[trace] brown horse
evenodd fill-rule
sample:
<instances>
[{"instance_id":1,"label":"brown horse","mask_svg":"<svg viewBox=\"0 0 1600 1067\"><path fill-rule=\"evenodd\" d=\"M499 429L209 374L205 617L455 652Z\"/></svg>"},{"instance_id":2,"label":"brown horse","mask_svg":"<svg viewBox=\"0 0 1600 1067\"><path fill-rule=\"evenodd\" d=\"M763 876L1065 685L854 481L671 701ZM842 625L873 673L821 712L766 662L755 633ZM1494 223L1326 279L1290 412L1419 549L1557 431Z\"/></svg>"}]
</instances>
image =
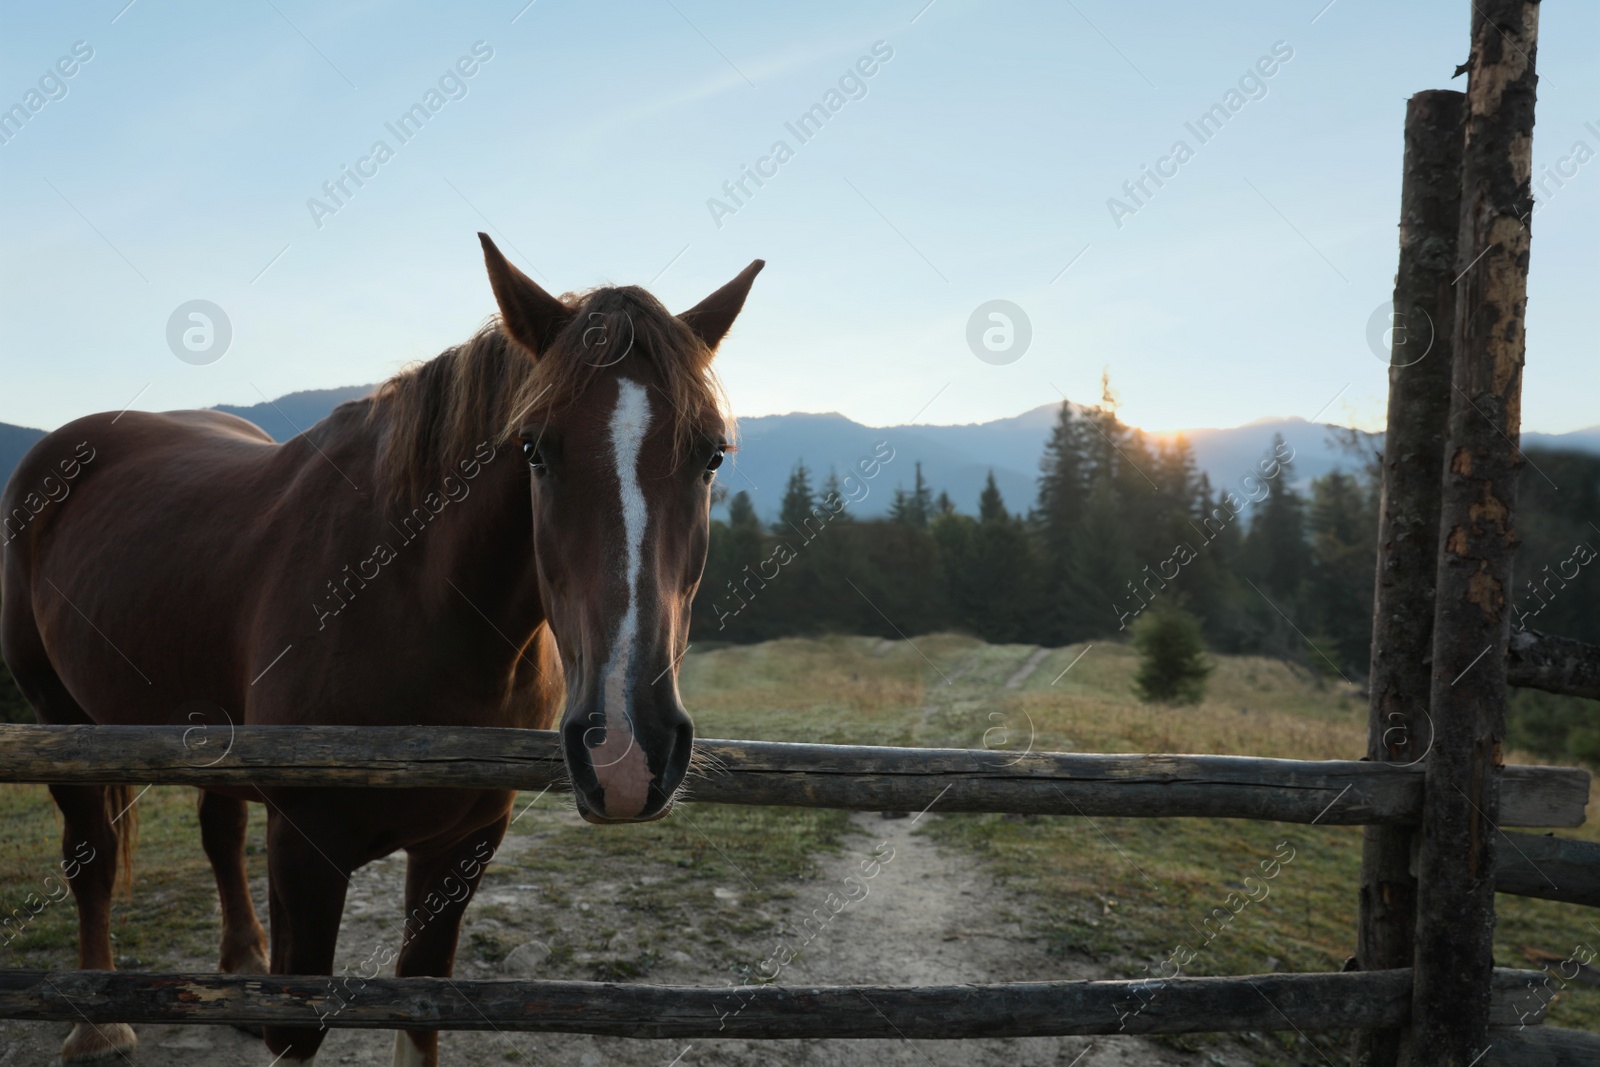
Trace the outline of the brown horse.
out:
<instances>
[{"instance_id":1,"label":"brown horse","mask_svg":"<svg viewBox=\"0 0 1600 1067\"><path fill-rule=\"evenodd\" d=\"M500 317L468 342L402 374L281 446L249 422L214 412L98 414L72 422L41 440L18 466L0 503L6 526L0 648L41 723L168 724L207 708L219 723L518 727L559 728L578 810L591 822L643 821L664 815L691 759L692 729L675 681L707 548L711 486L732 434L710 364L763 263L759 260L694 308L675 317L642 288L617 286L556 299L519 271L480 233ZM243 858L248 799L267 804L271 974L330 975L349 875L363 864L406 849L405 925L394 968L399 976L450 976L463 909L507 827L514 793L502 790L201 789L201 835L222 896L222 971L265 972L269 943L252 906ZM75 861L80 968L113 969L108 918L135 797L127 787L51 786L65 822L63 853ZM63 1061L80 1062L134 1046L128 1025L77 1025L64 1044ZM266 1046L286 1063L310 1061L325 1032L311 1016L306 1027L266 1027ZM394 1063L437 1065L437 1031L397 1033Z\"/></svg>"}]
</instances>

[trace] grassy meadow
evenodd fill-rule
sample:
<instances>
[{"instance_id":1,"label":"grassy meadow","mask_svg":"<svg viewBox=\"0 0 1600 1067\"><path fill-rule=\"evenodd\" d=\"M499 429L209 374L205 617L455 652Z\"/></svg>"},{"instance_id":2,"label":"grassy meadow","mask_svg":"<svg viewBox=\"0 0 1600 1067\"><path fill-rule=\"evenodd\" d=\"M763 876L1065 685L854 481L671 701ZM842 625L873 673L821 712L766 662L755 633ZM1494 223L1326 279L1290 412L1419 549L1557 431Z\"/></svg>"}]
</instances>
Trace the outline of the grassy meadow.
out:
<instances>
[{"instance_id":1,"label":"grassy meadow","mask_svg":"<svg viewBox=\"0 0 1600 1067\"><path fill-rule=\"evenodd\" d=\"M929 635L909 643L867 638L784 639L756 645L693 649L683 662L682 689L702 736L837 743L980 747L1001 751L1198 752L1304 758L1355 758L1364 752L1365 704L1352 685L1320 682L1265 658L1221 657L1198 707L1145 706L1132 697L1133 651L1112 642L1050 650L990 645L957 635ZM1211 819L1167 820L952 815L927 819L922 832L967 853L1030 906L1032 933L1063 953L1087 953L1121 978L1155 971L1181 941L1195 951L1184 972L1195 975L1340 969L1353 952L1361 830ZM554 908L515 915L487 894L470 912L462 943L463 963L493 964L528 932L550 941L559 977L636 979L686 938L709 953L723 952L731 981L751 962L735 948L774 920L763 904L795 892L823 857L847 844L850 829L845 813L683 804L673 818L649 825L598 830L572 817L569 797L540 797L511 830L521 844L492 869L484 887L533 883ZM219 909L200 844L193 789L157 786L142 797L136 890L116 906L114 927L120 967L166 969L214 959ZM0 784L0 905L7 913L48 892L43 879L57 870L59 819L44 786ZM1600 931L1578 906L1500 896L1496 962L1525 968L1540 952L1565 957L1578 943L1595 944ZM0 953L2 967L73 967L76 923L71 901L47 904ZM629 909L647 913L645 943L615 951L616 915L586 921L568 908L579 890L614 868L629 871ZM1269 858L1281 861L1266 897L1246 906L1209 942L1201 922ZM1555 1025L1600 1029L1600 988L1568 984L1550 1011ZM713 885L735 887L747 906L720 910L697 906ZM249 859L256 878L264 874L264 817L253 809ZM1591 810L1591 824L1562 834L1600 839Z\"/></svg>"},{"instance_id":2,"label":"grassy meadow","mask_svg":"<svg viewBox=\"0 0 1600 1067\"><path fill-rule=\"evenodd\" d=\"M1052 650L1016 689L1005 685L1035 650L1030 646L994 646L949 634L904 643L858 638L777 641L688 656L683 684L704 734L783 740L1097 752L1186 752L1312 759L1359 758L1365 751L1366 703L1356 686L1308 677L1273 659L1217 656L1204 701L1193 708L1143 704L1131 695L1136 655L1126 644L1098 643ZM1062 950L1088 953L1128 979L1158 971L1180 941L1197 952L1183 973L1194 975L1340 969L1354 952L1361 828L1210 819L1172 820L956 815L930 821L928 833L979 858L1003 882L1038 905L1039 932ZM1534 967L1543 953L1565 958L1579 944L1600 944L1595 916L1580 906L1500 895L1495 961L1501 966ZM1263 900L1248 905L1209 942L1201 924L1264 861L1290 855ZM1569 983L1550 1010L1552 1025L1600 1029L1600 988ZM1600 841L1600 801L1591 800L1588 824L1560 834ZM1513 750L1510 763L1545 762Z\"/></svg>"}]
</instances>

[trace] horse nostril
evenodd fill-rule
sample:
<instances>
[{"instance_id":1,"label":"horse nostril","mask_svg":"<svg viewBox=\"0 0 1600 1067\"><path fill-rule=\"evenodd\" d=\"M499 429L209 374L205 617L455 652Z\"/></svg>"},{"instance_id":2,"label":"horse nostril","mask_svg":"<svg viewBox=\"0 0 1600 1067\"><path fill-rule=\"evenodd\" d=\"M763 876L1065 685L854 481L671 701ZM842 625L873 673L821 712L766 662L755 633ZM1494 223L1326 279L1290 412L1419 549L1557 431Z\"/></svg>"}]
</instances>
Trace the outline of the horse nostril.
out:
<instances>
[{"instance_id":1,"label":"horse nostril","mask_svg":"<svg viewBox=\"0 0 1600 1067\"><path fill-rule=\"evenodd\" d=\"M661 776L664 789L669 795L681 783L691 761L693 752L694 730L693 724L685 714L682 721L673 728L673 743Z\"/></svg>"},{"instance_id":2,"label":"horse nostril","mask_svg":"<svg viewBox=\"0 0 1600 1067\"><path fill-rule=\"evenodd\" d=\"M577 754L598 743L604 743L604 727L580 721L573 721L566 724L562 732L564 741L570 752ZM601 731L599 735L594 735L596 730Z\"/></svg>"}]
</instances>

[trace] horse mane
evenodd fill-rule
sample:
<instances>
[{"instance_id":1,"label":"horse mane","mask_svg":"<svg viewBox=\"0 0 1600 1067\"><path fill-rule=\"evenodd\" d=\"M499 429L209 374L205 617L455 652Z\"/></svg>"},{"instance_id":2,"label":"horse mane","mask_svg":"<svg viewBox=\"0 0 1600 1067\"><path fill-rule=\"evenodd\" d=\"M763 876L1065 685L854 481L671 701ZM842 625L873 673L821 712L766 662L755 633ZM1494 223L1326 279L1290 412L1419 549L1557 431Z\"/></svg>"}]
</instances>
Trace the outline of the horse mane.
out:
<instances>
[{"instance_id":1,"label":"horse mane","mask_svg":"<svg viewBox=\"0 0 1600 1067\"><path fill-rule=\"evenodd\" d=\"M734 424L721 386L711 368L713 351L648 292L636 286L604 287L559 298L573 313L546 351L536 355L508 335L497 315L466 342L406 368L380 385L372 396L368 419L382 429L378 468L383 498L390 504L411 504L429 491L440 491L440 482L483 441L500 448L532 422L576 401L609 367L645 368L645 381L665 394L672 408L674 446L678 457L715 415L721 417L731 440Z\"/></svg>"}]
</instances>

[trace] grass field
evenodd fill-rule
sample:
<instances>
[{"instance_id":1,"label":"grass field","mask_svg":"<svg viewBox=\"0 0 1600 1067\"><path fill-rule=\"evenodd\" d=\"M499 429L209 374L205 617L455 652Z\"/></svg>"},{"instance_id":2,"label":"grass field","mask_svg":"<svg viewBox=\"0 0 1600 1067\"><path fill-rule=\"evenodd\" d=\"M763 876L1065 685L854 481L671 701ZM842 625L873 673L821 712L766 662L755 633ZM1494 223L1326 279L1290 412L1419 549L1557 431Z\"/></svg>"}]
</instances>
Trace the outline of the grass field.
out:
<instances>
[{"instance_id":1,"label":"grass field","mask_svg":"<svg viewBox=\"0 0 1600 1067\"><path fill-rule=\"evenodd\" d=\"M1006 685L1036 651L1026 646L992 646L957 635L931 635L912 644L865 638L828 638L692 651L683 662L682 689L703 736L842 743L983 747L1003 751L1204 752L1304 758L1355 758L1364 751L1365 705L1353 686L1318 684L1271 660L1220 658L1201 706L1174 708L1139 704L1131 695L1133 651L1111 642L1049 651L1017 686ZM1143 977L1184 942L1194 953L1183 973L1221 974L1287 970L1338 970L1353 952L1360 829L1214 820L946 816L923 824L938 840L969 853L1008 887L1034 904L1036 933L1062 952L1087 953L1120 977ZM493 902L476 904L462 942L464 959L492 963L529 930L550 941L560 976L633 979L687 936L706 952L743 942L771 918L761 897L794 892L755 888L803 884L819 858L844 845L848 827L843 813L685 804L663 823L598 831L570 817L570 799L544 796L512 830L529 844L492 870L485 887L537 879L552 907L547 915L510 915ZM136 893L116 907L115 934L120 966L162 969L214 959L219 909L200 845L193 789L158 787L144 795ZM45 787L0 784L0 908L10 913L47 894L44 879L57 870L59 821ZM1495 958L1503 966L1530 966L1531 953L1569 954L1577 944L1600 944L1600 930L1578 906L1501 896ZM633 873L628 908L648 915L646 942L617 949L615 916L574 917L572 888L622 860ZM72 904L47 903L0 955L4 967L72 967L76 928ZM1266 859L1281 861L1265 898L1244 908L1209 941L1201 925ZM1569 984L1551 1009L1553 1025L1600 1029L1600 989ZM730 882L730 855L747 878L745 907L708 911L686 902ZM252 821L250 864L257 879L265 872L259 808ZM730 949L725 954L730 980L749 962ZM1592 823L1566 834L1596 840Z\"/></svg>"},{"instance_id":2,"label":"grass field","mask_svg":"<svg viewBox=\"0 0 1600 1067\"><path fill-rule=\"evenodd\" d=\"M1360 757L1365 752L1366 704L1353 685L1317 683L1270 659L1221 657L1199 707L1143 705L1130 694L1136 656L1128 646L1108 643L1052 650L1016 690L1004 685L1034 649L988 645L955 636L933 636L891 646L867 638L774 642L689 656L684 686L706 735L792 740L1073 751L1214 753L1312 759ZM994 816L950 816L930 823L930 833L977 856L1012 887L1040 903L1046 935L1063 950L1088 952L1128 978L1158 971L1180 942L1197 952L1184 971L1196 975L1340 969L1354 951L1361 830L1357 827L1319 827L1234 820L1086 819ZM1593 914L1579 906L1500 895L1495 957L1501 966L1531 967L1530 952L1566 956L1579 944L1600 945ZM1265 898L1244 908L1209 943L1201 925L1266 860L1283 860ZM1600 989L1570 983L1551 1009L1551 1024L1600 1029ZM1592 800L1588 825L1562 834L1600 841ZM1513 751L1510 762L1541 762Z\"/></svg>"}]
</instances>

